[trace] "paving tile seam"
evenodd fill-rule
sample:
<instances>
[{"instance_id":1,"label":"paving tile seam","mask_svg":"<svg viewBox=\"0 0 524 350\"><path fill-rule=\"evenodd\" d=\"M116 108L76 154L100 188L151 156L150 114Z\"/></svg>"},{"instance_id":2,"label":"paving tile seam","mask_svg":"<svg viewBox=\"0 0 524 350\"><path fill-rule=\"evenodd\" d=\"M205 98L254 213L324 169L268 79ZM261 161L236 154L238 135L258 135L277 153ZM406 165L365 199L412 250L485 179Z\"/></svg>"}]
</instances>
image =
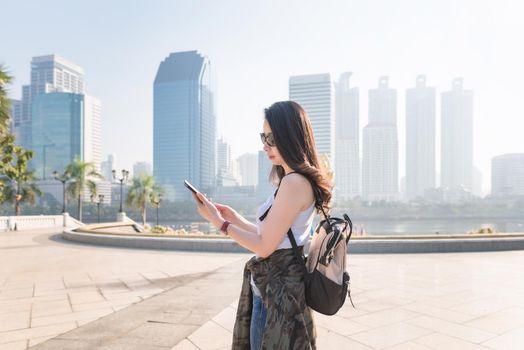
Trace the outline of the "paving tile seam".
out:
<instances>
[{"instance_id":1,"label":"paving tile seam","mask_svg":"<svg viewBox=\"0 0 524 350\"><path fill-rule=\"evenodd\" d=\"M358 340L353 338L349 335L343 335L327 328L326 327L322 327L329 333L334 333L342 337L360 344L364 346L364 347L373 348L373 347L368 344L366 344ZM318 334L317 337L318 339Z\"/></svg>"},{"instance_id":2,"label":"paving tile seam","mask_svg":"<svg viewBox=\"0 0 524 350\"><path fill-rule=\"evenodd\" d=\"M466 342L473 345L481 345L486 347L490 349L492 349L492 347L485 345L482 344L488 341L497 337L497 336L488 339L477 343L478 342L473 342L450 334L434 331L434 333L426 335L426 336L433 335L445 335L451 338L462 341L462 342Z\"/></svg>"},{"instance_id":3,"label":"paving tile seam","mask_svg":"<svg viewBox=\"0 0 524 350\"><path fill-rule=\"evenodd\" d=\"M96 321L100 321L106 317L117 317L118 313L123 311L130 307L135 306L147 301L166 294L170 292L176 292L176 289L180 289L191 285L191 283L200 280L205 280L207 276L211 276L218 271L225 268L227 272L231 265L237 264L243 257L239 257L239 259L209 271L194 273L172 277L174 281L179 280L183 281L183 283L176 285L146 299L122 309L100 318ZM151 314L146 314L142 321L138 322L130 327L122 333L116 334L116 338L111 338L111 340L120 339L124 339L126 334L129 334L150 321ZM188 324L183 322L169 323L175 325L177 324L187 326L193 326L196 328L189 333L191 334L206 322L212 319L214 315L221 311L213 310L212 314L206 315L204 311L204 318L207 320L202 323ZM72 338L64 338L67 333L78 331L90 324L86 324L64 333L48 340L51 341L54 339L67 340L71 342ZM143 305L152 310L157 310L162 313L163 305L156 305ZM91 338L89 340L85 340L86 344L94 341ZM98 341L107 341L108 337L103 340ZM143 311L147 313L149 311Z\"/></svg>"},{"instance_id":4,"label":"paving tile seam","mask_svg":"<svg viewBox=\"0 0 524 350\"><path fill-rule=\"evenodd\" d=\"M39 247L41 245L31 244L29 245L24 245L10 246L6 246L0 247L0 251L2 250L19 249L23 249Z\"/></svg>"}]
</instances>

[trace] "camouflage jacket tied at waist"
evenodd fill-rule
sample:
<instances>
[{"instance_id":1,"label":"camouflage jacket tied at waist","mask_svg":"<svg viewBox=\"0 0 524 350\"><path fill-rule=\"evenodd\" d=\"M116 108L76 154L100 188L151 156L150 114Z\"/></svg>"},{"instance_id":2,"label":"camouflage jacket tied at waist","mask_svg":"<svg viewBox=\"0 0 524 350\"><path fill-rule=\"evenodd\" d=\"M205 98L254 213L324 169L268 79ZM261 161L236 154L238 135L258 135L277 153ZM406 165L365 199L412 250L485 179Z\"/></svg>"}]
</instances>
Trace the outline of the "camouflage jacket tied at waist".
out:
<instances>
[{"instance_id":1,"label":"camouflage jacket tied at waist","mask_svg":"<svg viewBox=\"0 0 524 350\"><path fill-rule=\"evenodd\" d=\"M262 350L289 349L303 350L308 349L316 349L315 341L316 337L316 332L311 310L306 304L304 290L304 270L295 257L292 249L282 249L276 251L268 257L263 259L254 257L247 262L244 269L243 282L237 312L233 335L233 341L232 350L250 350L250 327L252 308L252 294L250 282L251 275L261 294L263 302L267 309L266 323L262 341Z\"/></svg>"}]
</instances>

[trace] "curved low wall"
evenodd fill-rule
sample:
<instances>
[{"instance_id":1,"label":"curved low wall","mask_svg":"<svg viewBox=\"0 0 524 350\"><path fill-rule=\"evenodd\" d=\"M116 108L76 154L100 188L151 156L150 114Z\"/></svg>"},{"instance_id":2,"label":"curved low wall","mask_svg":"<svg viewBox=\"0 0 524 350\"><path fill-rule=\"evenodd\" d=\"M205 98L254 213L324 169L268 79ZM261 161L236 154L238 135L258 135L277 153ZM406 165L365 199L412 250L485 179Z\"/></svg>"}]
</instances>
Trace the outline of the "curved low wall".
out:
<instances>
[{"instance_id":1,"label":"curved low wall","mask_svg":"<svg viewBox=\"0 0 524 350\"><path fill-rule=\"evenodd\" d=\"M192 238L170 237L155 237L135 236L94 233L86 233L69 230L65 230L62 234L63 238L72 241L93 244L131 248L176 250L191 251L224 252L239 252L244 253L249 251L230 239L218 239L208 238L204 239Z\"/></svg>"},{"instance_id":2,"label":"curved low wall","mask_svg":"<svg viewBox=\"0 0 524 350\"><path fill-rule=\"evenodd\" d=\"M524 250L524 234L504 234L495 236L473 237L466 236L450 238L451 237L429 238L424 237L408 238L354 238L349 243L348 252L354 254L413 253L469 252L515 250ZM157 249L191 251L225 252L245 253L249 251L240 246L234 241L230 239L218 239L208 238L204 239L173 237L152 237L78 232L71 230L65 230L62 235L67 240L90 244L145 249Z\"/></svg>"},{"instance_id":3,"label":"curved low wall","mask_svg":"<svg viewBox=\"0 0 524 350\"><path fill-rule=\"evenodd\" d=\"M464 236L460 238L423 238L409 239L411 238L397 239L392 238L384 239L373 239L369 240L359 239L351 240L348 251L351 253L430 253L453 252L471 252L494 251L517 250L524 250L524 235L517 235L513 236L505 235L500 237L493 236L482 238L475 238Z\"/></svg>"}]
</instances>

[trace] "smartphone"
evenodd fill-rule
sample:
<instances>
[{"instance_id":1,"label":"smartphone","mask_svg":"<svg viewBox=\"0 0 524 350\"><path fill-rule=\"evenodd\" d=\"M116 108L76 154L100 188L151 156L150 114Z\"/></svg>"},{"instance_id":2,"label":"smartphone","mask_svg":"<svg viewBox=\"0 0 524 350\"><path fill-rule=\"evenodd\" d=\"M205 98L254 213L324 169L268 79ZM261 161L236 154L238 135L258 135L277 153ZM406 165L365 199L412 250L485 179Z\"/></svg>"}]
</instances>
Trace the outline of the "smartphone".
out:
<instances>
[{"instance_id":1,"label":"smartphone","mask_svg":"<svg viewBox=\"0 0 524 350\"><path fill-rule=\"evenodd\" d=\"M190 184L187 180L184 180L184 185L191 191L196 195L197 195L197 191L198 192L194 186ZM203 203L198 197L197 198L201 204L202 203Z\"/></svg>"}]
</instances>

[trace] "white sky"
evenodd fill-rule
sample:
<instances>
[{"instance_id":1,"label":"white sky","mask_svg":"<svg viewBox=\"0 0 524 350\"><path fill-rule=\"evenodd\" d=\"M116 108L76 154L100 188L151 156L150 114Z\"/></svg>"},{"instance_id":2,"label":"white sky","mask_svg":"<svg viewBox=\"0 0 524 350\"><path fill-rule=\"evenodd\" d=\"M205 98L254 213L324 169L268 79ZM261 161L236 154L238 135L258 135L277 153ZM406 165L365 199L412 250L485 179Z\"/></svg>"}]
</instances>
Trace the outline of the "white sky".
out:
<instances>
[{"instance_id":1,"label":"white sky","mask_svg":"<svg viewBox=\"0 0 524 350\"><path fill-rule=\"evenodd\" d=\"M454 77L463 76L465 88L474 90L475 165L482 171L484 190L490 190L490 159L499 153L524 152L524 104L522 84L524 80L524 53L522 39L524 33L523 6L517 1L364 1L232 1L142 1L138 3L96 0L85 3L66 1L8 1L2 0L3 26L7 33L0 44L0 61L8 66L15 77L11 97L20 98L22 84L29 84L29 63L32 56L55 53L85 68L87 93L99 97L103 105L103 154L114 153L120 166L130 169L135 161L152 161L152 102L153 80L159 64L170 52L196 49L210 58L217 77L218 117L218 138L221 134L231 143L235 155L261 150L258 134L262 126L262 110L273 102L288 99L288 76L329 72L336 80L342 71L353 71L352 85L360 87L361 127L367 123L367 90L376 87L379 76L389 75L391 87L398 89L398 111L400 150L400 177L404 174L405 132L404 98L405 89L412 87L418 74L426 74L429 85L437 87L437 93L448 90Z\"/></svg>"}]
</instances>

